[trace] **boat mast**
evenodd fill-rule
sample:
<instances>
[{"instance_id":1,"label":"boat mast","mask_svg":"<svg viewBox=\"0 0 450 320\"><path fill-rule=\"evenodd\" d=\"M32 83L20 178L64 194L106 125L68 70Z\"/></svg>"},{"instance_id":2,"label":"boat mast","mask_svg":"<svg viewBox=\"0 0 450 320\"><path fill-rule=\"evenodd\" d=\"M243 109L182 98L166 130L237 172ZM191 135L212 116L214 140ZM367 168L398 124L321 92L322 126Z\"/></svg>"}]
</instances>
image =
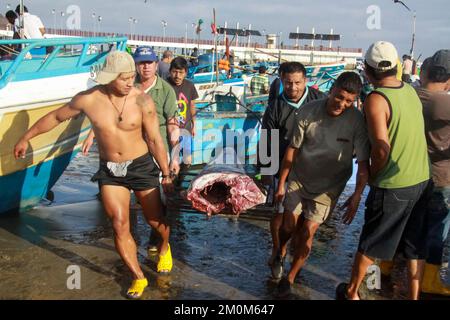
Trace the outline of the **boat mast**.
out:
<instances>
[{"instance_id":1,"label":"boat mast","mask_svg":"<svg viewBox=\"0 0 450 320\"><path fill-rule=\"evenodd\" d=\"M410 52L411 58L414 58L414 50L415 40L416 24L416 11L414 11L413 16L413 25L412 42Z\"/></svg>"},{"instance_id":2,"label":"boat mast","mask_svg":"<svg viewBox=\"0 0 450 320\"><path fill-rule=\"evenodd\" d=\"M213 8L213 19L214 31L213 29L214 35L214 49L213 56L215 60L213 60L214 66L215 66L216 80L216 85L218 85L219 79L219 59L217 51L217 32L215 31L216 29L216 15L215 8Z\"/></svg>"},{"instance_id":3,"label":"boat mast","mask_svg":"<svg viewBox=\"0 0 450 320\"><path fill-rule=\"evenodd\" d=\"M24 21L23 17L24 11L24 1L22 0L20 0L19 7L20 5L19 16L19 34L21 39L25 38L24 37Z\"/></svg>"}]
</instances>

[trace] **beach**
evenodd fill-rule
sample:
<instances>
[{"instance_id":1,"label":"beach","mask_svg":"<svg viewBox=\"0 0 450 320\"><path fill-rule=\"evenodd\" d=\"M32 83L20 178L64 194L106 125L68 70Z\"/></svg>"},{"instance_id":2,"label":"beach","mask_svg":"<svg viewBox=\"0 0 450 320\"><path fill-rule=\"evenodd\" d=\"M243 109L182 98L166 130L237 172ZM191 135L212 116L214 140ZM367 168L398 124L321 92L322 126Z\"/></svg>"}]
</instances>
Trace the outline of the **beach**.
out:
<instances>
[{"instance_id":1,"label":"beach","mask_svg":"<svg viewBox=\"0 0 450 320\"><path fill-rule=\"evenodd\" d=\"M5 215L0 217L0 299L124 299L131 277L114 247L112 228L109 221L105 218L101 204L97 197L97 185L89 180L98 167L98 154L95 147L87 157L80 154L74 159L53 189L55 198L53 202L43 201L37 208L22 214ZM146 250L150 231L139 210L132 210L130 217L133 235L138 245L138 258L150 284L141 299L223 299L227 300L244 299L276 299L276 282L272 280L267 262L271 247L269 227L269 215L256 212L237 217L220 215L207 219L206 215L201 213L169 211L168 216L172 228L170 240L174 262L174 267L170 275L159 275L156 271L157 256L148 254ZM340 219L340 211L336 210L332 218L319 228L310 258L297 279L289 299L314 300L334 299L335 285L348 278L361 227L364 219L363 204L368 191L367 187L357 215L351 226L345 226ZM400 261L394 271L392 282L382 281L382 290L369 290L364 286L363 293L366 299L406 299L408 291L405 287L404 262ZM80 271L80 288L69 289L72 272L71 266L78 266ZM351 180L338 203L343 203L354 187ZM444 260L448 260L448 243ZM448 281L448 273L443 277Z\"/></svg>"}]
</instances>

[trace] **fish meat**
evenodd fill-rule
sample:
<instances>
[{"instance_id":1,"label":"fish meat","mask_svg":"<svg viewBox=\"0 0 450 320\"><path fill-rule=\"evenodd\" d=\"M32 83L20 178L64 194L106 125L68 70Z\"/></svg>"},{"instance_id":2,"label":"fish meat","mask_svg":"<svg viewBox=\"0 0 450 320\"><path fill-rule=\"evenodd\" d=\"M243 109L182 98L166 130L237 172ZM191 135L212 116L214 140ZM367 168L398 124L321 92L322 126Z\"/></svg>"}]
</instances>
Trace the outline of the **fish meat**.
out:
<instances>
[{"instance_id":1,"label":"fish meat","mask_svg":"<svg viewBox=\"0 0 450 320\"><path fill-rule=\"evenodd\" d=\"M266 200L266 196L257 185L250 176L247 175L243 166L236 164L235 161L221 161L224 153L226 160L231 159L229 155L233 149L223 152L202 170L195 179L193 179L188 189L186 198L191 202L193 208L206 213L210 216L213 214L226 213L231 213L237 215L259 204L263 204Z\"/></svg>"}]
</instances>

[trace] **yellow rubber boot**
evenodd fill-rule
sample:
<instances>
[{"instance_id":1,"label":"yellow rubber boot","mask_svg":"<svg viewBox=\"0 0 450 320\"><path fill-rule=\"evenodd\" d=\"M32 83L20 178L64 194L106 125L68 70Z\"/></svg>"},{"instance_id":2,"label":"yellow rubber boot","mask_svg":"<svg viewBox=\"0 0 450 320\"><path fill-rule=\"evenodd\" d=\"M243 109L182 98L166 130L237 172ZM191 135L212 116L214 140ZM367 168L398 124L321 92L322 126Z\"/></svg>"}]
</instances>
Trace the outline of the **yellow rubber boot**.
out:
<instances>
[{"instance_id":1,"label":"yellow rubber boot","mask_svg":"<svg viewBox=\"0 0 450 320\"><path fill-rule=\"evenodd\" d=\"M425 266L424 274L422 282L422 287L421 291L424 293L433 294L439 295L450 296L450 288L442 283L440 276L440 265L435 265L426 263Z\"/></svg>"},{"instance_id":2,"label":"yellow rubber boot","mask_svg":"<svg viewBox=\"0 0 450 320\"><path fill-rule=\"evenodd\" d=\"M388 277L391 275L393 268L394 264L393 261L390 261L384 260L379 263L380 271L382 275Z\"/></svg>"}]
</instances>

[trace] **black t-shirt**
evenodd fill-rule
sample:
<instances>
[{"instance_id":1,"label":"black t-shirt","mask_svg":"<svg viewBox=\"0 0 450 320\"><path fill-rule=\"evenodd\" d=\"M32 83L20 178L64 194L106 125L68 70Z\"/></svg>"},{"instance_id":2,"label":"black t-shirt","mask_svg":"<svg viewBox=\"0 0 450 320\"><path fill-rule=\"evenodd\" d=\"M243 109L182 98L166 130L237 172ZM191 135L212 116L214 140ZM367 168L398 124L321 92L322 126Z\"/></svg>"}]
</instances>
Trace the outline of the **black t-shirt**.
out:
<instances>
[{"instance_id":1,"label":"black t-shirt","mask_svg":"<svg viewBox=\"0 0 450 320\"><path fill-rule=\"evenodd\" d=\"M177 118L180 128L185 128L190 131L192 127L190 109L191 101L196 99L199 97L196 89L194 85L191 81L185 79L180 86L176 86L170 77L168 79L169 84L171 85L175 92L178 105L178 109Z\"/></svg>"}]
</instances>

